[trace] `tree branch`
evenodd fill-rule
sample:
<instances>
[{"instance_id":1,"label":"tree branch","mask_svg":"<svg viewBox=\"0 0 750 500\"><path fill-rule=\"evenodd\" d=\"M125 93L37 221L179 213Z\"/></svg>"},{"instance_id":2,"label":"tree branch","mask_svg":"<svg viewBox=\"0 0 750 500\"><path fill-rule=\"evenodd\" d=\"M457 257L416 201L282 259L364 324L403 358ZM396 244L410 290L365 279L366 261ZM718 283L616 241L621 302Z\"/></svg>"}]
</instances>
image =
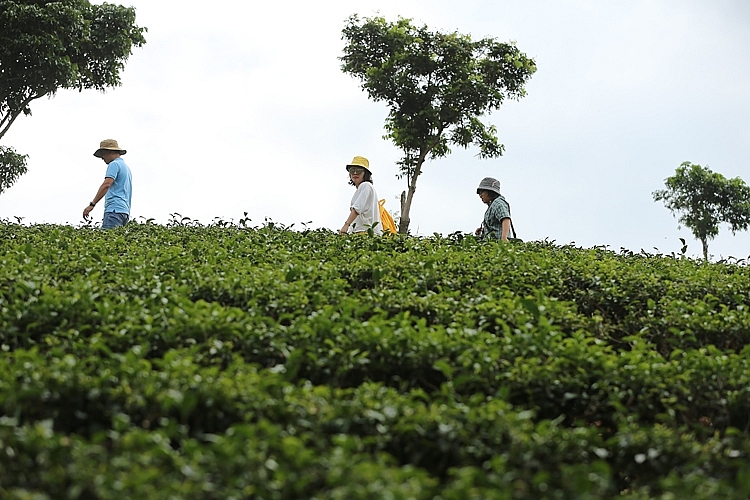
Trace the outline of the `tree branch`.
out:
<instances>
[{"instance_id":1,"label":"tree branch","mask_svg":"<svg viewBox=\"0 0 750 500\"><path fill-rule=\"evenodd\" d=\"M29 103L35 99L42 97L47 94L35 94L26 99L21 105L18 110L12 113L7 114L0 122L0 126L3 126L0 130L0 139L5 135L10 127L16 119L23 111L29 104ZM4 126L1 124L7 120L10 120Z\"/></svg>"}]
</instances>

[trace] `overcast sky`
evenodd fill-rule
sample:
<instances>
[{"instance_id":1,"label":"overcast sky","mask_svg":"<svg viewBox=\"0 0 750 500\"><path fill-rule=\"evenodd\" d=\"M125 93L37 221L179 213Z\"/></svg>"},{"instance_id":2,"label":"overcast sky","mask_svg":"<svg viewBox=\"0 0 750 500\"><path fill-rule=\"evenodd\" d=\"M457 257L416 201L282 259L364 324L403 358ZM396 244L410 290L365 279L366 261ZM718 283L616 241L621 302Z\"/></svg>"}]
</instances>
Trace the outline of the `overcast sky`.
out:
<instances>
[{"instance_id":1,"label":"overcast sky","mask_svg":"<svg viewBox=\"0 0 750 500\"><path fill-rule=\"evenodd\" d=\"M700 255L701 246L652 195L684 160L700 164L729 177L750 179L750 0L639 0L618 1L586 0L275 1L216 0L210 3L181 0L125 0L136 8L137 23L148 28L146 46L135 50L122 74L123 85L104 93L67 91L31 103L32 117L19 117L2 142L29 156L29 172L0 197L0 218L23 217L24 223L81 223L81 213L102 182L106 164L92 156L101 139L114 138L129 152L124 158L134 174L132 217L166 222L173 212L205 222L242 218L245 211L256 225L268 218L280 223L339 229L346 218L352 191L344 166L357 154L369 158L377 192L392 212L399 211L398 197L407 185L395 177L400 152L382 137L386 106L369 101L356 80L340 72L341 30L350 15L411 18L436 30L512 41L538 65L522 100L508 102L485 120L495 125L507 152L499 159L479 160L474 149L456 149L449 157L428 163L418 181L410 219L414 234L469 232L478 226L485 208L474 191L483 176L500 178L519 237L528 240L548 239L588 247L605 244L614 249L679 252L681 236L688 240L688 255ZM716 257L750 257L750 232L733 235L724 225L709 250ZM101 220L100 204L92 215Z\"/></svg>"}]
</instances>

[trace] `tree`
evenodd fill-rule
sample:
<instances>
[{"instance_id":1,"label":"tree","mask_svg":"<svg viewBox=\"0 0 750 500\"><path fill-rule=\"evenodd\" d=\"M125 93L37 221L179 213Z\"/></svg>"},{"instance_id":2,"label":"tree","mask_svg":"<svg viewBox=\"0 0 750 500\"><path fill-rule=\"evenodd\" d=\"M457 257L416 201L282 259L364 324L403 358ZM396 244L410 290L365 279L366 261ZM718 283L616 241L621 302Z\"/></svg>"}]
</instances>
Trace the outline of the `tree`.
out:
<instances>
[{"instance_id":1,"label":"tree","mask_svg":"<svg viewBox=\"0 0 750 500\"><path fill-rule=\"evenodd\" d=\"M133 48L142 46L145 42L143 34L147 29L135 26L135 8L109 4L93 5L87 0L0 0L0 139L5 135L18 116L31 114L30 103L44 96L52 96L60 89L95 89L103 91L107 88L120 85L120 73ZM0 170L11 169L10 164L0 164Z\"/></svg>"},{"instance_id":2,"label":"tree","mask_svg":"<svg viewBox=\"0 0 750 500\"><path fill-rule=\"evenodd\" d=\"M360 19L354 14L348 20L342 32L346 44L342 60L342 71L359 79L362 87L374 101L384 101L390 109L385 123L386 135L403 153L399 163L399 178L407 177L407 189L401 196L400 234L408 231L410 210L418 178L427 159L435 159L448 156L451 145L467 148L471 144L478 146L480 159L501 156L505 147L497 141L496 127L486 125L478 118L498 108L506 98L519 99L525 95L524 85L536 70L535 62L519 51L513 43L501 43L490 37L475 41L469 36L456 33L430 32L426 26L415 27L409 19L400 18L392 24L381 17Z\"/></svg>"},{"instance_id":3,"label":"tree","mask_svg":"<svg viewBox=\"0 0 750 500\"><path fill-rule=\"evenodd\" d=\"M21 155L17 153L11 148L0 146L0 195L17 181L16 180L27 171L26 163L27 155Z\"/></svg>"},{"instance_id":4,"label":"tree","mask_svg":"<svg viewBox=\"0 0 750 500\"><path fill-rule=\"evenodd\" d=\"M676 170L675 175L665 179L666 190L655 190L652 194L655 201L664 201L666 207L675 215L680 214L678 221L690 229L695 237L702 242L704 260L708 260L708 241L718 236L720 222L727 223L734 235L737 231L746 230L750 224L750 189L741 178L727 179L722 175L700 165L683 162Z\"/></svg>"}]
</instances>

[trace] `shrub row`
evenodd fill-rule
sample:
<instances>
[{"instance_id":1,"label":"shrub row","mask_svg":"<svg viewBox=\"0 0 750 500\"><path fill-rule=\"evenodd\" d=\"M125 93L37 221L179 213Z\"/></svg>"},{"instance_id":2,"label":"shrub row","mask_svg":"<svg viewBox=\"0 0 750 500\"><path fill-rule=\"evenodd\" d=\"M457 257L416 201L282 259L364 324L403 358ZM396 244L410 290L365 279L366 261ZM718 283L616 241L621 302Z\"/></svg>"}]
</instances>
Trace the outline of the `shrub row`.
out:
<instances>
[{"instance_id":1,"label":"shrub row","mask_svg":"<svg viewBox=\"0 0 750 500\"><path fill-rule=\"evenodd\" d=\"M470 474L472 489L475 481L506 491L507 498L576 498L576 494L614 495L626 488L634 491L648 487L655 493L668 489L665 477L696 475L750 492L750 460L750 441L739 431L700 436L685 428L642 424L634 416L617 423L617 429L606 432L596 425L564 426L561 419L535 421L532 411L516 409L502 399L476 395L470 398L455 397L449 385L431 395L416 389L405 393L371 382L352 389L337 389L305 383L295 386L274 370L259 370L239 360L225 369L197 366L189 352L171 351L159 361L149 361L134 351L112 359L45 358L33 351L17 351L3 366L0 404L5 415L0 422L0 484L7 489L43 490L55 498L88 492L98 498L171 490L176 497L241 498L243 490L265 498L298 498L334 494L338 487L368 487L367 482L350 484L346 477L359 465L389 479L388 489L406 487L416 481L424 494L437 495L454 487L458 477Z\"/></svg>"},{"instance_id":2,"label":"shrub row","mask_svg":"<svg viewBox=\"0 0 750 500\"><path fill-rule=\"evenodd\" d=\"M280 312L276 318L200 300L194 302L176 291L155 293L147 299L96 292L88 280L75 290L45 289L28 299L4 306L2 347L10 351L35 346L43 352L51 349L78 357L124 353L136 347L150 359L158 359L171 349L194 349L197 364L223 366L239 355L244 361L285 371L290 381L306 380L335 387L353 387L370 380L405 389L420 388L430 393L449 381L458 395L494 395L503 390L510 402L530 407L547 419L565 415L568 422L579 420L612 422L616 413L635 412L646 423L670 418L680 423L710 423L710 428L723 429L730 426L745 429L750 425L748 347L737 353L725 353L712 346L696 349L674 350L666 357L640 336L627 337L628 349L618 349L581 329L567 333L545 316L562 305L552 300L533 301L508 294L504 299L487 300L453 315L454 322L448 326L433 324L418 314L416 297L408 311L398 313L368 308L359 300L346 296L334 305L322 305L308 315ZM448 301L435 300L438 309Z\"/></svg>"},{"instance_id":3,"label":"shrub row","mask_svg":"<svg viewBox=\"0 0 750 500\"><path fill-rule=\"evenodd\" d=\"M481 242L470 236L347 238L323 230L295 232L271 223L249 229L220 223L208 227L174 222L168 227L137 223L110 232L54 226L0 225L0 497L20 498L367 498L519 498L746 498L750 490L750 399L748 359L750 274L743 262L708 264L683 258L561 246L546 241L517 245Z\"/></svg>"},{"instance_id":4,"label":"shrub row","mask_svg":"<svg viewBox=\"0 0 750 500\"><path fill-rule=\"evenodd\" d=\"M473 237L416 239L412 238L351 239L320 231L297 233L267 227L257 229L180 227L167 229L151 225L134 225L110 237L96 231L46 226L0 225L0 290L18 290L1 294L5 302L27 303L44 290L55 289L66 295L88 287L99 296L122 295L144 298L170 291L240 309L277 320L314 313L322 304L337 304L345 295L361 301L368 310L383 310L391 314L407 311L434 324L448 325L459 319L480 323L474 307L505 297L505 291L522 298L542 296L562 303L547 319L570 331L583 327L592 335L627 349L623 338L639 334L666 354L672 349L710 345L739 351L750 339L750 270L744 265L710 264L664 256L620 255L601 249L585 250L542 243L507 246L477 242Z\"/></svg>"}]
</instances>

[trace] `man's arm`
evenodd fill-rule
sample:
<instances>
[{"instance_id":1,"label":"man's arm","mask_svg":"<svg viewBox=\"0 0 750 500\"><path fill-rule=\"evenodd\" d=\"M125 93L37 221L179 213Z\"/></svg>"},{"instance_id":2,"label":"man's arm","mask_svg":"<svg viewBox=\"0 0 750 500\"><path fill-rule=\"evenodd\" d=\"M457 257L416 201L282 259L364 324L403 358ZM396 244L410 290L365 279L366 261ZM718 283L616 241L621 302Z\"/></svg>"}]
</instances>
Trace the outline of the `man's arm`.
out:
<instances>
[{"instance_id":1,"label":"man's arm","mask_svg":"<svg viewBox=\"0 0 750 500\"><path fill-rule=\"evenodd\" d=\"M114 182L114 178L106 177L99 188L94 198L88 206L84 209L83 214L84 219L88 218L89 214L93 209L96 204L105 196L108 190Z\"/></svg>"}]
</instances>

